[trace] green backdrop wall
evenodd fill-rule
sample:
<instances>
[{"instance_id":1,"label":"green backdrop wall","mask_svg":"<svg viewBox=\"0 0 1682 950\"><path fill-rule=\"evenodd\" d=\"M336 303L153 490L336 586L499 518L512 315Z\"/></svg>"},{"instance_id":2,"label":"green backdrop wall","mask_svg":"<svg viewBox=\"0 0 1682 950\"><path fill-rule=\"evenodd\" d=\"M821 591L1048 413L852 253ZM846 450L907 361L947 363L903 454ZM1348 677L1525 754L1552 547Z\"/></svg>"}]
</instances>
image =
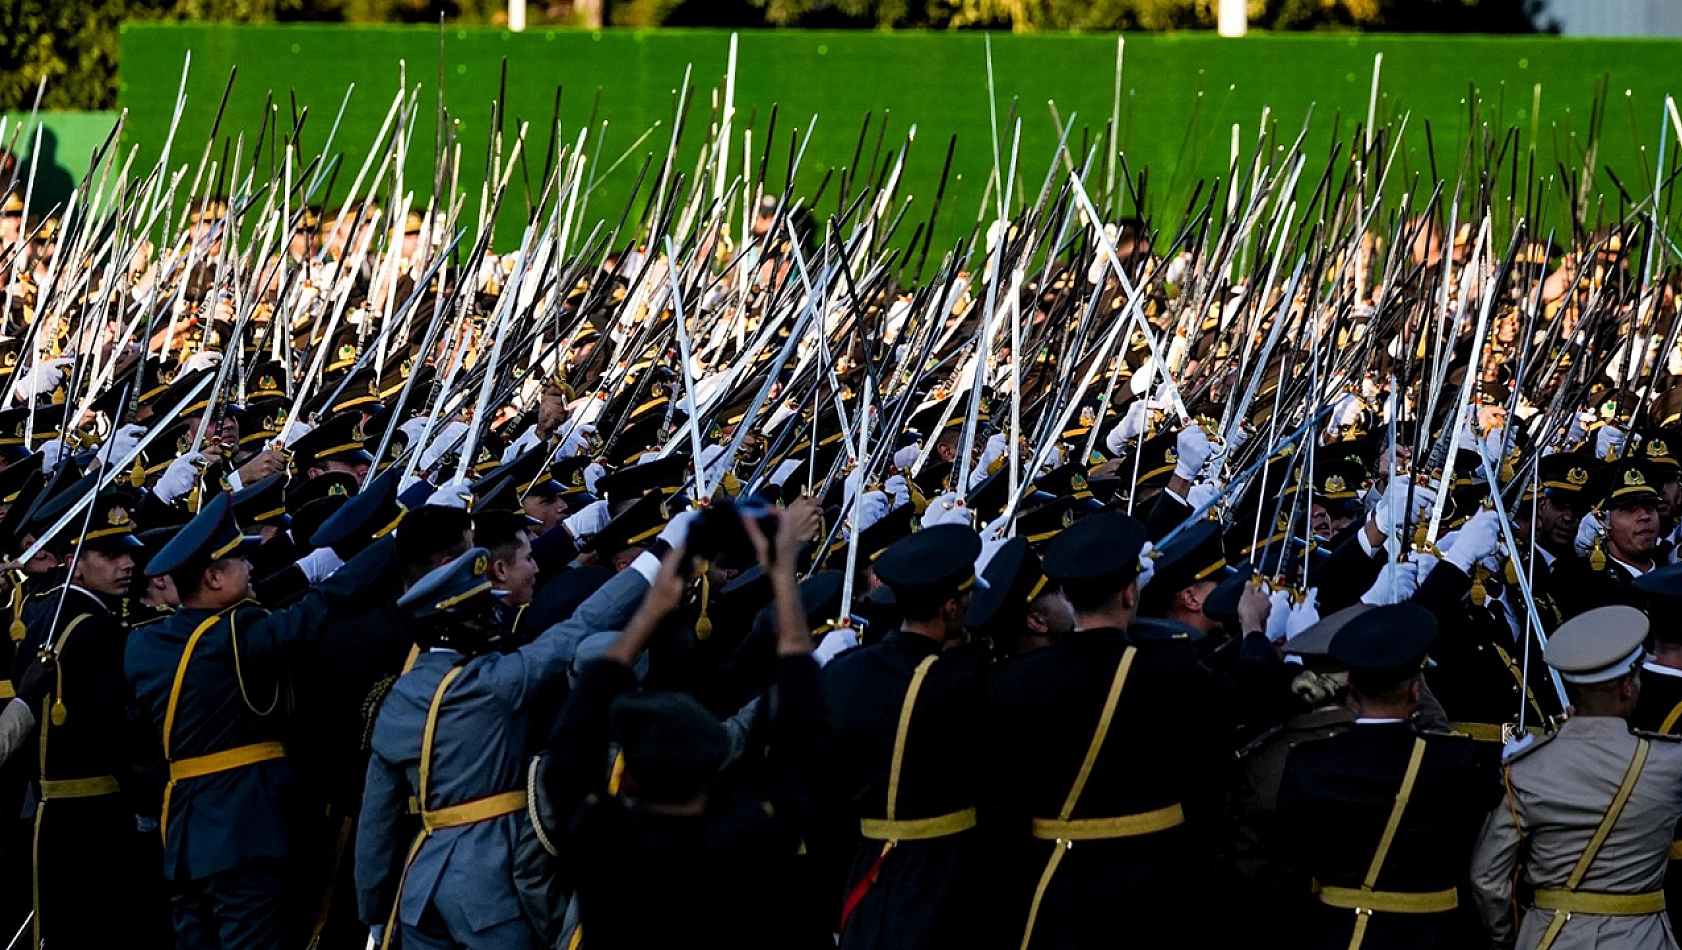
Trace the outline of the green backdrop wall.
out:
<instances>
[{"instance_id":1,"label":"green backdrop wall","mask_svg":"<svg viewBox=\"0 0 1682 950\"><path fill-rule=\"evenodd\" d=\"M1539 170L1579 169L1597 77L1607 77L1609 91L1593 190L1615 196L1607 164L1633 193L1650 192L1665 93L1682 93L1682 44L1668 41L1275 34L1228 41L1206 33L1128 36L1123 77L1120 140L1133 173L1149 168L1149 204L1177 219L1197 179L1226 175L1233 124L1249 148L1266 107L1282 141L1293 139L1313 105L1311 187L1334 136L1347 139L1366 112L1375 53L1384 54L1379 117L1411 115L1395 181L1400 188L1428 165L1425 130L1429 124L1439 170L1451 175L1473 126L1469 97L1481 100L1480 120L1498 131L1518 127L1520 152L1534 144ZM737 130L752 124L757 161L771 108L778 109L769 180L782 181L792 131L816 123L800 174L802 190L851 165L866 115L888 123L879 166L914 123L917 132L902 192L917 199L899 238L927 215L951 135L959 141L936 249L975 224L993 160L984 37L978 33L742 32L736 88ZM285 126L291 126L292 101L310 110L302 144L319 149L350 83L356 84L336 145L347 151L340 193L356 170L398 86L402 61L410 84L423 86L408 179L422 201L430 186L440 37L436 28L134 24L123 28L120 103L129 113L128 139L151 161L164 138L185 56L190 50L189 105L178 135L175 164L198 160L231 65L239 68L222 133L244 133L249 152L269 93ZM448 30L443 35L444 97L463 139L463 180L475 194L483 173L488 118L506 58L509 130L519 118L532 122L530 176L536 189L557 85L562 88L562 139L570 142L592 114L609 122L595 168L598 175L656 121L661 127L589 196L588 219L617 217L645 151L665 152L677 89L691 64L695 94L680 168L687 172L724 75L730 34L720 31ZM1051 160L1057 135L1048 100L1065 120L1075 116L1072 146L1100 142L1111 112L1115 35L994 35L992 45L1003 147L1008 150L1012 101L1022 122L1021 178L1037 190ZM527 200L518 171L508 201L521 208ZM820 209L831 214L841 190L832 181ZM498 236L504 246L518 240L516 220ZM874 154L874 125L862 163Z\"/></svg>"}]
</instances>

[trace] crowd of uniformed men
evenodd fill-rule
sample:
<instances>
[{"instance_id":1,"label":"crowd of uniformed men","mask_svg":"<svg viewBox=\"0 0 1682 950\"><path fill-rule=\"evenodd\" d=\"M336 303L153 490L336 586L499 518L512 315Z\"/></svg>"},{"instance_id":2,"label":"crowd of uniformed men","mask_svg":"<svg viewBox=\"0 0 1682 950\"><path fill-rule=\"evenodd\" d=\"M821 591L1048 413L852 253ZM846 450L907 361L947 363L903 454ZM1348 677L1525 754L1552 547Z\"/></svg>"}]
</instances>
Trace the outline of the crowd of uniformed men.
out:
<instances>
[{"instance_id":1,"label":"crowd of uniformed men","mask_svg":"<svg viewBox=\"0 0 1682 950\"><path fill-rule=\"evenodd\" d=\"M1682 803L1682 412L1663 335L1678 307L1617 227L1503 257L1482 228L1415 218L1414 239L1284 284L1227 273L1209 238L1155 256L1146 221L1084 230L1073 253L998 277L1029 256L1016 228L993 228L985 252L920 288L849 273L840 240L773 199L755 207L743 247L668 260L669 244L631 241L586 268L541 269L515 258L432 268L444 242L424 214L374 229L360 209L294 209L273 262L240 251L234 204L195 200L176 244L104 252L25 213L15 184L0 215L5 270L0 545L9 563L0 760L0 938L54 949L128 947L659 948L1433 947L1673 948ZM1645 357L1601 358L1647 338Z\"/></svg>"}]
</instances>

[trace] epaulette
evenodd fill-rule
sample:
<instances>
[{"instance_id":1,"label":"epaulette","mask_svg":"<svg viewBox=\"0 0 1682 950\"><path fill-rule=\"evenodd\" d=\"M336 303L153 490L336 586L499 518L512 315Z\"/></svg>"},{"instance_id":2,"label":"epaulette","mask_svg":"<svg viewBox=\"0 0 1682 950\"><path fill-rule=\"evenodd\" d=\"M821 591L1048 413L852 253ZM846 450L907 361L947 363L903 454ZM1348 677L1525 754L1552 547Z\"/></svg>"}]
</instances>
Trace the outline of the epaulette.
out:
<instances>
[{"instance_id":1,"label":"epaulette","mask_svg":"<svg viewBox=\"0 0 1682 950\"><path fill-rule=\"evenodd\" d=\"M1234 756L1236 760L1242 760L1254 752L1269 740L1284 731L1285 723L1279 723L1265 730L1235 752Z\"/></svg>"},{"instance_id":2,"label":"epaulette","mask_svg":"<svg viewBox=\"0 0 1682 950\"><path fill-rule=\"evenodd\" d=\"M1455 731L1451 729L1419 729L1418 731L1421 735L1430 737L1465 741L1466 742L1471 742L1475 741L1472 737L1460 732Z\"/></svg>"},{"instance_id":3,"label":"epaulette","mask_svg":"<svg viewBox=\"0 0 1682 950\"><path fill-rule=\"evenodd\" d=\"M1539 736L1532 733L1526 733L1517 737L1504 746L1502 756L1502 765L1507 766L1530 754L1549 743L1557 736L1557 732L1544 734Z\"/></svg>"}]
</instances>

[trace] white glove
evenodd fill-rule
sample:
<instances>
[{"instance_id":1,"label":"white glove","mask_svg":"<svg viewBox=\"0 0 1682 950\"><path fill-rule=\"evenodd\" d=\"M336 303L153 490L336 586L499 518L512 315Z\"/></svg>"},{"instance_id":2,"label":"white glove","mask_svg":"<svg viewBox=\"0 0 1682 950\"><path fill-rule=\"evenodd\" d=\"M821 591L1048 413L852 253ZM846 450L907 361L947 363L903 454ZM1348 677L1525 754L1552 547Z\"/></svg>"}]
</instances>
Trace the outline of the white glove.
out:
<instances>
[{"instance_id":1,"label":"white glove","mask_svg":"<svg viewBox=\"0 0 1682 950\"><path fill-rule=\"evenodd\" d=\"M988 476L993 465L1004 457L1008 443L1008 437L1003 433L995 433L988 437L984 450L977 464L971 471L969 479L969 487L973 488Z\"/></svg>"},{"instance_id":2,"label":"white glove","mask_svg":"<svg viewBox=\"0 0 1682 950\"><path fill-rule=\"evenodd\" d=\"M533 425L528 427L503 450L500 460L502 464L508 464L537 446L539 441L536 432L536 427ZM423 425L425 420L421 418Z\"/></svg>"},{"instance_id":3,"label":"white glove","mask_svg":"<svg viewBox=\"0 0 1682 950\"><path fill-rule=\"evenodd\" d=\"M909 483L905 476L900 474L896 474L887 478L884 484L884 490L891 503L890 511L911 503L911 496Z\"/></svg>"},{"instance_id":4,"label":"white glove","mask_svg":"<svg viewBox=\"0 0 1682 950\"><path fill-rule=\"evenodd\" d=\"M1385 563L1377 580L1361 598L1362 602L1377 606L1406 602L1417 590L1419 585L1421 564L1416 558L1405 561Z\"/></svg>"},{"instance_id":5,"label":"white glove","mask_svg":"<svg viewBox=\"0 0 1682 950\"><path fill-rule=\"evenodd\" d=\"M27 401L38 395L52 392L64 378L64 368L73 364L73 358L62 357L40 361L22 378L17 381L16 392L22 401Z\"/></svg>"},{"instance_id":6,"label":"white glove","mask_svg":"<svg viewBox=\"0 0 1682 950\"><path fill-rule=\"evenodd\" d=\"M1606 531L1605 515L1600 512L1595 512L1585 516L1581 519L1574 545L1575 550L1579 556L1588 556L1594 545Z\"/></svg>"},{"instance_id":7,"label":"white glove","mask_svg":"<svg viewBox=\"0 0 1682 950\"><path fill-rule=\"evenodd\" d=\"M1135 399L1121 420L1106 436L1105 444L1112 456L1118 456L1122 454L1127 444L1142 433L1146 427L1148 410L1147 402L1143 399Z\"/></svg>"},{"instance_id":8,"label":"white glove","mask_svg":"<svg viewBox=\"0 0 1682 950\"><path fill-rule=\"evenodd\" d=\"M431 444L422 450L419 461L419 470L426 471L432 469L443 457L447 451L460 451L465 445L465 436L468 429L467 424L459 420L455 420L448 423L436 432Z\"/></svg>"},{"instance_id":9,"label":"white glove","mask_svg":"<svg viewBox=\"0 0 1682 950\"><path fill-rule=\"evenodd\" d=\"M888 495L882 491L870 491L864 493L860 499L859 506L853 530L862 532L888 514L891 509Z\"/></svg>"},{"instance_id":10,"label":"white glove","mask_svg":"<svg viewBox=\"0 0 1682 950\"><path fill-rule=\"evenodd\" d=\"M201 452L192 452L178 458L169 465L152 488L153 493L164 503L172 503L192 490L200 476L203 467L207 461L207 457Z\"/></svg>"},{"instance_id":11,"label":"white glove","mask_svg":"<svg viewBox=\"0 0 1682 950\"><path fill-rule=\"evenodd\" d=\"M1216 479L1208 479L1194 483L1187 494L1186 501L1195 510L1203 509L1207 505L1212 505L1220 496L1224 486Z\"/></svg>"},{"instance_id":12,"label":"white glove","mask_svg":"<svg viewBox=\"0 0 1682 950\"><path fill-rule=\"evenodd\" d=\"M574 403L572 411L568 421L568 426L593 425L606 405L606 397L600 393L587 396Z\"/></svg>"},{"instance_id":13,"label":"white glove","mask_svg":"<svg viewBox=\"0 0 1682 950\"><path fill-rule=\"evenodd\" d=\"M597 481L606 474L605 466L599 462L593 462L584 469L584 477L587 490L592 494L596 492Z\"/></svg>"},{"instance_id":14,"label":"white glove","mask_svg":"<svg viewBox=\"0 0 1682 950\"><path fill-rule=\"evenodd\" d=\"M598 532L612 520L611 511L606 500L598 500L564 519L563 523L574 538L586 538Z\"/></svg>"},{"instance_id":15,"label":"white glove","mask_svg":"<svg viewBox=\"0 0 1682 950\"><path fill-rule=\"evenodd\" d=\"M1229 456L1237 453L1246 442L1254 435L1256 430L1246 423L1241 423L1234 428L1228 441L1226 452Z\"/></svg>"},{"instance_id":16,"label":"white glove","mask_svg":"<svg viewBox=\"0 0 1682 950\"><path fill-rule=\"evenodd\" d=\"M57 470L61 461L69 454L62 438L55 438L42 444L38 451L42 458L42 470L44 474L51 474Z\"/></svg>"},{"instance_id":17,"label":"white glove","mask_svg":"<svg viewBox=\"0 0 1682 950\"><path fill-rule=\"evenodd\" d=\"M1155 551L1153 542L1147 540L1142 547L1138 561L1138 572L1136 580L1138 590L1142 592L1154 576L1156 565Z\"/></svg>"},{"instance_id":18,"label":"white glove","mask_svg":"<svg viewBox=\"0 0 1682 950\"><path fill-rule=\"evenodd\" d=\"M1495 556L1500 544L1499 514L1491 510L1484 510L1475 515L1461 526L1455 533L1449 548L1445 553L1444 560L1471 576L1474 566Z\"/></svg>"},{"instance_id":19,"label":"white glove","mask_svg":"<svg viewBox=\"0 0 1682 950\"><path fill-rule=\"evenodd\" d=\"M901 472L907 472L914 466L921 455L922 445L918 443L900 448L893 454L892 461L894 467Z\"/></svg>"},{"instance_id":20,"label":"white glove","mask_svg":"<svg viewBox=\"0 0 1682 950\"><path fill-rule=\"evenodd\" d=\"M468 499L472 498L471 481L465 478L457 478L444 482L429 497L426 504L430 506L446 507L462 509L467 508Z\"/></svg>"},{"instance_id":21,"label":"white glove","mask_svg":"<svg viewBox=\"0 0 1682 950\"><path fill-rule=\"evenodd\" d=\"M98 453L98 458L102 466L111 465L129 456L148 431L144 425L132 424L123 427L112 433Z\"/></svg>"},{"instance_id":22,"label":"white glove","mask_svg":"<svg viewBox=\"0 0 1682 950\"><path fill-rule=\"evenodd\" d=\"M330 547L323 547L314 550L296 562L311 584L317 583L331 576L344 563Z\"/></svg>"},{"instance_id":23,"label":"white glove","mask_svg":"<svg viewBox=\"0 0 1682 950\"><path fill-rule=\"evenodd\" d=\"M984 527L980 533L982 544L982 549L975 563L974 570L979 577L992 559L1009 539L1006 529L1008 524L1007 515L1001 515Z\"/></svg>"},{"instance_id":24,"label":"white glove","mask_svg":"<svg viewBox=\"0 0 1682 950\"><path fill-rule=\"evenodd\" d=\"M1571 416L1569 426L1565 436L1565 443L1574 444L1581 442L1587 434L1587 426L1593 423L1597 417L1591 412L1579 412Z\"/></svg>"},{"instance_id":25,"label":"white glove","mask_svg":"<svg viewBox=\"0 0 1682 950\"><path fill-rule=\"evenodd\" d=\"M1288 591L1281 589L1272 591L1269 595L1270 608L1266 624L1265 634L1270 642L1277 643L1286 639L1290 612L1292 608Z\"/></svg>"},{"instance_id":26,"label":"white glove","mask_svg":"<svg viewBox=\"0 0 1682 950\"><path fill-rule=\"evenodd\" d=\"M965 505L960 503L956 492L947 492L931 500L921 519L921 526L925 529L943 524L955 524L972 525L972 511Z\"/></svg>"},{"instance_id":27,"label":"white glove","mask_svg":"<svg viewBox=\"0 0 1682 950\"><path fill-rule=\"evenodd\" d=\"M1596 432L1596 442L1595 455L1601 459L1608 459L1622 454L1624 447L1628 440L1628 433L1609 423L1600 427Z\"/></svg>"},{"instance_id":28,"label":"white glove","mask_svg":"<svg viewBox=\"0 0 1682 950\"><path fill-rule=\"evenodd\" d=\"M1428 486L1412 485L1413 509L1411 516L1404 519L1403 515L1407 510L1410 481L1404 477L1390 480L1374 511L1379 531L1387 537L1393 537L1405 521L1410 524L1416 524L1427 517L1435 504L1436 496L1435 490Z\"/></svg>"},{"instance_id":29,"label":"white glove","mask_svg":"<svg viewBox=\"0 0 1682 950\"><path fill-rule=\"evenodd\" d=\"M424 416L418 416L403 423L397 430L405 437L404 446L413 446L420 439L429 420Z\"/></svg>"},{"instance_id":30,"label":"white glove","mask_svg":"<svg viewBox=\"0 0 1682 950\"><path fill-rule=\"evenodd\" d=\"M768 480L769 484L780 487L801 467L802 459L784 459L777 467Z\"/></svg>"},{"instance_id":31,"label":"white glove","mask_svg":"<svg viewBox=\"0 0 1682 950\"><path fill-rule=\"evenodd\" d=\"M1310 588L1300 602L1292 606L1287 616L1285 633L1287 640L1293 639L1320 620L1316 603L1315 588Z\"/></svg>"},{"instance_id":32,"label":"white glove","mask_svg":"<svg viewBox=\"0 0 1682 950\"><path fill-rule=\"evenodd\" d=\"M183 364L182 371L183 375L217 367L223 358L223 353L205 350L194 354Z\"/></svg>"},{"instance_id":33,"label":"white glove","mask_svg":"<svg viewBox=\"0 0 1682 950\"><path fill-rule=\"evenodd\" d=\"M574 457L585 454L590 445L592 437L596 434L597 428L591 424L581 424L571 428L556 453L555 460Z\"/></svg>"},{"instance_id":34,"label":"white glove","mask_svg":"<svg viewBox=\"0 0 1682 950\"><path fill-rule=\"evenodd\" d=\"M676 549L682 547L686 543L688 531L693 523L700 516L700 509L692 507L679 513L668 521L657 535L657 539L666 541L669 547ZM606 505L604 501L596 503Z\"/></svg>"},{"instance_id":35,"label":"white glove","mask_svg":"<svg viewBox=\"0 0 1682 950\"><path fill-rule=\"evenodd\" d=\"M1201 472L1213 453L1213 447L1207 434L1200 425L1189 423L1179 433L1176 439L1178 458L1175 469L1175 475L1190 481L1195 480Z\"/></svg>"},{"instance_id":36,"label":"white glove","mask_svg":"<svg viewBox=\"0 0 1682 950\"><path fill-rule=\"evenodd\" d=\"M850 628L838 628L827 633L813 652L814 661L821 667L840 653L859 645L859 634Z\"/></svg>"}]
</instances>

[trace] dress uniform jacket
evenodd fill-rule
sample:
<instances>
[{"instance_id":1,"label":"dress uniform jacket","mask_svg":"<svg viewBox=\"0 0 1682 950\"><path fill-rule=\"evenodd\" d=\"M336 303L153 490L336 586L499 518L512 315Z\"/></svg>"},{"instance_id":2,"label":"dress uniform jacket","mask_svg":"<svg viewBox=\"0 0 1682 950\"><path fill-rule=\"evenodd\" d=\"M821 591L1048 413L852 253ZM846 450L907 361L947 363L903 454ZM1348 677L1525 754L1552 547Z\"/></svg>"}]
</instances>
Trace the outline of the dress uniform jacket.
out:
<instances>
[{"instance_id":1,"label":"dress uniform jacket","mask_svg":"<svg viewBox=\"0 0 1682 950\"><path fill-rule=\"evenodd\" d=\"M1642 665L1641 690L1631 724L1637 731L1682 735L1682 670L1648 660ZM1670 868L1665 877L1667 909L1674 933L1682 922L1682 847L1672 844ZM1677 840L1682 840L1682 825L1678 825Z\"/></svg>"},{"instance_id":2,"label":"dress uniform jacket","mask_svg":"<svg viewBox=\"0 0 1682 950\"><path fill-rule=\"evenodd\" d=\"M1279 839L1289 865L1319 885L1322 896L1302 918L1295 946L1343 950L1349 947L1358 916L1354 910L1324 900L1333 889L1358 890L1366 883L1392 815L1417 741L1424 743L1415 781L1371 890L1381 893L1452 894L1464 879L1483 818L1499 799L1500 785L1492 762L1479 756L1471 740L1452 734L1421 733L1411 722L1358 723L1333 737L1302 743L1289 754L1279 792ZM1382 908L1370 916L1361 946L1367 950L1466 946L1468 933L1454 933L1456 916L1450 908L1434 913L1383 912ZM1305 879L1297 893L1306 899L1310 890Z\"/></svg>"},{"instance_id":3,"label":"dress uniform jacket","mask_svg":"<svg viewBox=\"0 0 1682 950\"><path fill-rule=\"evenodd\" d=\"M1441 631L1430 652L1437 666L1426 673L1432 690L1456 729L1481 740L1501 742L1500 725L1517 722L1521 708L1526 706L1526 722L1533 727L1562 711L1545 665L1540 662L1541 642L1531 644L1533 660L1528 683L1523 670L1525 647L1506 616L1503 602L1491 596L1481 605L1468 600L1473 580L1457 566L1440 561L1423 581L1412 600L1433 611ZM1523 596L1515 588L1507 595L1516 598Z\"/></svg>"},{"instance_id":4,"label":"dress uniform jacket","mask_svg":"<svg viewBox=\"0 0 1682 950\"><path fill-rule=\"evenodd\" d=\"M1505 768L1507 795L1488 813L1471 866L1471 885L1486 927L1499 947L1514 946L1512 902L1515 872L1522 854L1525 877L1538 891L1564 887L1615 797L1643 739L1631 732L1625 720L1609 717L1576 717L1564 722L1554 737L1511 759ZM1592 894L1635 895L1659 891L1665 874L1668 850L1682 807L1682 743L1650 738L1647 758L1626 804L1577 888ZM1656 950L1678 946L1664 912L1613 915L1574 913L1563 923L1551 950L1618 947L1622 950ZM1555 916L1554 910L1526 908L1516 938L1519 948L1535 948Z\"/></svg>"},{"instance_id":5,"label":"dress uniform jacket","mask_svg":"<svg viewBox=\"0 0 1682 950\"><path fill-rule=\"evenodd\" d=\"M640 603L648 582L628 569L597 591L568 622L555 626L513 653L465 657L450 650L425 651L386 696L375 724L357 835L355 868L360 915L371 927L386 924L394 899L406 949L422 946L534 947L536 935L515 880L516 854L530 828L525 809L432 832L406 862L413 839L406 816L411 797L418 797L423 736L429 708L443 678L454 666L461 669L440 700L424 808L432 811L526 788L529 739L525 707L556 679L563 678L578 643L588 633L622 627Z\"/></svg>"},{"instance_id":6,"label":"dress uniform jacket","mask_svg":"<svg viewBox=\"0 0 1682 950\"><path fill-rule=\"evenodd\" d=\"M958 815L977 806L981 784L986 655L980 644L966 644L943 651L933 639L896 629L875 644L844 653L822 669L820 684L829 721L839 792L851 802L855 828L874 820L916 821ZM885 841L878 837L858 837L845 887L840 945L844 950L970 947L975 917L969 880L977 853L974 831L954 830L934 837ZM934 657L919 691L906 735L896 799L891 811L888 802L897 730L906 696L919 663Z\"/></svg>"},{"instance_id":7,"label":"dress uniform jacket","mask_svg":"<svg viewBox=\"0 0 1682 950\"><path fill-rule=\"evenodd\" d=\"M57 676L52 689L35 707L36 823L34 845L37 883L36 936L61 946L91 946L158 942L159 933L139 934L140 910L130 903L143 872L134 816L143 809L144 795L130 770L129 730L122 665L127 628L104 600L79 587L70 587L56 619L45 613L25 640L25 652L34 657L45 644L58 655ZM104 913L85 913L89 893L108 895Z\"/></svg>"},{"instance_id":8,"label":"dress uniform jacket","mask_svg":"<svg viewBox=\"0 0 1682 950\"><path fill-rule=\"evenodd\" d=\"M1190 879L1212 847L1219 817L1223 770L1231 751L1213 676L1196 662L1194 653L1172 642L1139 644L1105 737L1071 813L1062 814L1086 760L1130 639L1119 629L1076 630L998 669L991 684L987 715L993 736L991 801L996 805L1003 832L1034 838L1033 859L1022 867L998 869L1014 883L1008 946L1019 946L1032 915L1032 947L1171 946L1187 941L1187 919L1179 911L1190 898ZM1034 829L1035 821L1120 822L1126 829L1101 828L1091 837Z\"/></svg>"},{"instance_id":9,"label":"dress uniform jacket","mask_svg":"<svg viewBox=\"0 0 1682 950\"><path fill-rule=\"evenodd\" d=\"M1562 618L1569 619L1592 608L1620 604L1645 609L1647 605L1646 595L1633 588L1635 573L1607 555L1604 569L1595 570L1589 557L1572 555L1556 559L1552 571L1554 582L1551 586Z\"/></svg>"},{"instance_id":10,"label":"dress uniform jacket","mask_svg":"<svg viewBox=\"0 0 1682 950\"><path fill-rule=\"evenodd\" d=\"M280 675L284 662L309 644L333 611L348 609L363 588L375 582L392 564L392 542L381 540L317 586L290 609L272 613L249 601L220 612L188 607L134 632L126 645L125 674L137 706L176 771L181 762L245 748L273 750L283 736ZM165 797L165 875L173 881L194 881L257 862L284 859L292 850L292 834L286 819L291 799L291 768L282 755L271 755L251 763L173 782ZM177 675L182 681L170 730L165 728ZM193 650L183 669L184 655L190 643Z\"/></svg>"}]
</instances>

